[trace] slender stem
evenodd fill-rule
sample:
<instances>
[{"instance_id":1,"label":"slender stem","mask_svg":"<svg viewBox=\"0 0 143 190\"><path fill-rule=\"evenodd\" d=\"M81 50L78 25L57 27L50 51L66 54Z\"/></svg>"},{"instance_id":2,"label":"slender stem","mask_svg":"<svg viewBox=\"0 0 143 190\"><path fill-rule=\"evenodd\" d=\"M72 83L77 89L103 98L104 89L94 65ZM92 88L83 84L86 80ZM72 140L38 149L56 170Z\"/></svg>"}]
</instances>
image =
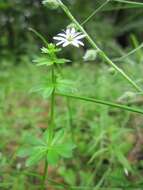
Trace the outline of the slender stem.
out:
<instances>
[{"instance_id":1,"label":"slender stem","mask_svg":"<svg viewBox=\"0 0 143 190\"><path fill-rule=\"evenodd\" d=\"M129 4L134 5L143 6L143 3L139 2L136 2L124 0L113 0L111 1L116 1L117 2Z\"/></svg>"},{"instance_id":2,"label":"slender stem","mask_svg":"<svg viewBox=\"0 0 143 190\"><path fill-rule=\"evenodd\" d=\"M143 110L135 108L130 107L128 106L115 103L107 101L97 99L91 98L80 96L68 94L58 93L57 95L71 98L75 99L80 100L91 102L104 105L113 107L118 108L124 110L133 112L143 114Z\"/></svg>"},{"instance_id":3,"label":"slender stem","mask_svg":"<svg viewBox=\"0 0 143 190\"><path fill-rule=\"evenodd\" d=\"M135 53L141 49L142 47L143 49L143 43L140 44L140 45L128 53L122 56L123 57L115 58L114 61L121 61L131 55ZM139 54L140 54L140 53L139 52Z\"/></svg>"},{"instance_id":4,"label":"slender stem","mask_svg":"<svg viewBox=\"0 0 143 190\"><path fill-rule=\"evenodd\" d=\"M142 92L142 90L131 78L127 76L125 72L113 63L111 59L109 58L108 57L104 52L104 51L100 49L97 45L88 34L85 30L80 24L74 17L66 6L59 0L60 5L63 10L72 22L75 23L75 24L81 32L85 34L86 36L86 38L93 48L99 51L99 55L111 66L127 80L137 91Z\"/></svg>"},{"instance_id":5,"label":"slender stem","mask_svg":"<svg viewBox=\"0 0 143 190\"><path fill-rule=\"evenodd\" d=\"M81 23L82 26L86 24L90 19L94 17L96 13L100 11L110 0L106 0L104 3L95 10L93 12L86 20Z\"/></svg>"},{"instance_id":6,"label":"slender stem","mask_svg":"<svg viewBox=\"0 0 143 190\"><path fill-rule=\"evenodd\" d=\"M48 42L39 32L32 28L29 28L29 31L33 32L36 36L40 38L46 46L48 46Z\"/></svg>"},{"instance_id":7,"label":"slender stem","mask_svg":"<svg viewBox=\"0 0 143 190\"><path fill-rule=\"evenodd\" d=\"M51 109L50 122L49 131L51 140L52 140L54 133L54 111L55 95L55 89L54 87L51 97ZM43 177L42 190L46 189L45 188L45 183L48 173L48 165L47 156L46 154L45 162L44 173ZM55 83L55 76L54 69L54 65L52 65L51 75L53 86Z\"/></svg>"},{"instance_id":8,"label":"slender stem","mask_svg":"<svg viewBox=\"0 0 143 190\"><path fill-rule=\"evenodd\" d=\"M142 50L139 49L143 47L143 42L140 46L139 43L135 35L133 34L132 33L131 38L132 42L134 47L136 48L133 50L136 50L134 51L139 50L136 52L137 62L140 63L142 59ZM134 53L134 52L133 51L133 53Z\"/></svg>"},{"instance_id":9,"label":"slender stem","mask_svg":"<svg viewBox=\"0 0 143 190\"><path fill-rule=\"evenodd\" d=\"M105 172L99 181L95 188L92 189L94 190L99 190L104 181L111 171L111 170L110 166Z\"/></svg>"},{"instance_id":10,"label":"slender stem","mask_svg":"<svg viewBox=\"0 0 143 190\"><path fill-rule=\"evenodd\" d=\"M71 136L72 140L74 140L74 136L73 127L73 123L72 114L71 105L70 98L68 97L66 97L67 104L68 112L68 118L69 124L69 128L71 132Z\"/></svg>"},{"instance_id":11,"label":"slender stem","mask_svg":"<svg viewBox=\"0 0 143 190\"><path fill-rule=\"evenodd\" d=\"M42 190L45 190L45 184L48 173L48 163L47 158L46 156L44 169L43 179L42 182L43 180L42 186Z\"/></svg>"},{"instance_id":12,"label":"slender stem","mask_svg":"<svg viewBox=\"0 0 143 190\"><path fill-rule=\"evenodd\" d=\"M53 137L54 129L54 110L55 96L55 89L54 87L51 97L51 113L50 120L51 118L50 122L50 126L49 131L50 129L50 133L51 139ZM52 67L52 72L51 70L52 77L51 75L52 78L52 82L54 86L55 82L55 77L54 68L54 64Z\"/></svg>"}]
</instances>

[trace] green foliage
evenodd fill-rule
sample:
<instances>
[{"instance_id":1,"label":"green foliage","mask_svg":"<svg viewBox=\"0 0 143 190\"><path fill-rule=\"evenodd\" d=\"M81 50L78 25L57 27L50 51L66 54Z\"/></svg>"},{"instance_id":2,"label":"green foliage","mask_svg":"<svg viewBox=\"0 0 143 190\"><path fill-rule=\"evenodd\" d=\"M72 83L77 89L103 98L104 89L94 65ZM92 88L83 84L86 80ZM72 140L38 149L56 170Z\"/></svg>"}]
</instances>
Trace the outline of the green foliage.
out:
<instances>
[{"instance_id":1,"label":"green foliage","mask_svg":"<svg viewBox=\"0 0 143 190\"><path fill-rule=\"evenodd\" d=\"M72 157L72 151L75 147L74 143L69 139L68 140L66 136L64 130L59 130L59 131L55 133L54 137L51 140L51 135L49 130L45 130L47 131L43 134L43 137L39 139L40 138L31 137L33 136L30 137L32 141L32 146L34 143L34 146L24 148L20 148L17 154L18 154L19 157L27 157L28 155L28 158L26 162L26 166L28 166L28 167L39 163L41 160L46 158L49 164L52 165L56 165L61 157L66 158L68 158Z\"/></svg>"},{"instance_id":2,"label":"green foliage","mask_svg":"<svg viewBox=\"0 0 143 190\"><path fill-rule=\"evenodd\" d=\"M141 188L143 183L142 174L142 138L143 134L142 129L143 125L142 114L142 88L143 83L140 71L143 69L142 62L142 42L141 31L142 21L141 17L142 13L142 3L133 1L119 0L110 1L106 0L94 1L83 0L73 1L64 1L48 0L44 1L42 6L41 3L32 1L27 2L14 0L11 4L10 0L0 2L0 24L4 33L0 39L0 43L3 48L1 59L0 85L1 89L0 94L0 118L1 122L0 133L0 189L24 190L26 188L31 190L60 189L66 189L70 190L77 189L95 190L102 189L130 189L130 187L136 189ZM73 27L85 34L87 39L92 48L86 43L84 48L76 49L61 49L52 43L52 37L60 29L66 26ZM41 50L41 54L37 56L38 48L35 48L36 36L42 41L38 42L40 47L43 41L44 46ZM121 48L117 40L125 38L127 42L126 49ZM37 35L35 36L24 30L29 27L29 19L31 27L38 29L39 33L34 29L29 29ZM71 21L66 20L61 11L56 10L60 6L71 20ZM27 93L32 86L32 91L40 93L44 99L42 99L35 93ZM21 63L24 65L9 66L9 62ZM43 5L52 9L56 9L53 13L46 9ZM133 91L128 82L139 91L137 92ZM69 56L72 61L76 57L77 61L69 64ZM33 59L38 67L32 64L27 64ZM81 57L83 57L86 63L82 61ZM91 36L84 29L85 27ZM73 22L68 26L68 22ZM109 65L105 65L106 61ZM124 79L127 79L126 84Z\"/></svg>"},{"instance_id":3,"label":"green foliage","mask_svg":"<svg viewBox=\"0 0 143 190\"><path fill-rule=\"evenodd\" d=\"M113 187L118 188L122 183L122 187L126 187L127 184L136 188L140 188L140 184L143 180L137 175L141 174L141 170L138 169L140 162L136 164L129 163L132 169L131 173L137 177L136 181L131 181L127 179L124 170L127 165L117 157L118 152L119 150L126 159L129 152L132 151L133 145L130 141L129 138L131 134L136 135L136 124L133 118L140 120L142 117L133 113L122 111L109 107L101 106L87 102L83 102L71 100L73 124L73 131L76 142L75 143L77 147L74 153L74 159L66 159L58 164L60 179L62 180L70 186L75 186L82 189L83 185L88 189L90 189L96 186L102 178L103 174L110 168L112 169L104 179L103 187ZM1 188L10 188L10 185L14 186L18 177L15 173L19 172L18 175L24 175L23 179L28 187L31 189L35 189L31 178L37 181L41 179L37 173L39 171L32 172L30 167L25 167L25 159L19 157L17 158L10 159L12 152L18 151L13 149L7 151L7 147L11 145L14 140L22 149L20 154L28 159L33 147L43 146L43 141L45 144L44 135L41 129L41 125L47 126L47 119L44 115L49 115L48 111L47 100L43 100L36 95L36 93L27 93L30 88L43 81L45 70L39 68L29 64L23 65L25 66L14 67L13 70L5 70L5 74L1 75L1 89L3 89L3 94L1 90L1 99L4 105L0 115L1 121L0 135L1 141L0 149L2 153L0 161L1 170L0 175L3 176L3 183L0 183ZM106 66L85 64L81 67L80 65L75 65L63 68L62 72L65 78L69 78L74 82L76 78L76 86L78 86L78 93L82 96L90 96L104 99L117 100L125 94L124 90L132 91L130 88L119 75L111 75ZM63 140L64 144L71 141L70 132L67 126L68 122L67 119L69 119L65 102L58 98L56 103L61 105L57 107L55 120L56 130L60 132L61 127L65 127L65 140ZM142 65L138 64L138 67L129 63L130 67L125 67L126 71L135 73L135 78L138 78ZM128 102L136 101L141 98L141 94L135 94L137 95L129 98L131 99L124 98L124 102ZM17 163L21 163L22 167L19 171L16 168ZM45 158L36 164L41 166ZM89 164L89 161L95 154L95 158ZM65 157L58 154L60 160ZM58 181L55 175L52 180ZM11 108L11 114L6 112ZM139 124L138 127L141 128L143 124ZM50 179L52 174L48 174ZM6 172L9 167L9 173ZM103 164L106 160L107 164ZM52 183L53 187L54 189L54 183ZM13 122L13 128L11 125ZM65 188L70 189L70 187Z\"/></svg>"},{"instance_id":4,"label":"green foliage","mask_svg":"<svg viewBox=\"0 0 143 190\"><path fill-rule=\"evenodd\" d=\"M41 66L43 65L50 66L54 64L63 64L67 62L69 62L69 60L61 58L57 58L56 53L62 50L58 48L55 48L57 47L53 44L48 44L48 48L43 47L41 50L43 54L47 54L46 55L39 57L35 60L33 61L38 64L37 65L37 66Z\"/></svg>"}]
</instances>

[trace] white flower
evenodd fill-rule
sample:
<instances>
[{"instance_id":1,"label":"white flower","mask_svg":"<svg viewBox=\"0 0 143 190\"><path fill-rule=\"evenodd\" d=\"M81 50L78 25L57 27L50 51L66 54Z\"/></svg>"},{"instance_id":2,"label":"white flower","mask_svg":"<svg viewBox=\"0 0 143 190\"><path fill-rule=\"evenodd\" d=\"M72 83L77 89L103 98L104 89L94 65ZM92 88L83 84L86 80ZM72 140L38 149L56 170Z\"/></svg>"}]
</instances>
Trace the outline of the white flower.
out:
<instances>
[{"instance_id":1,"label":"white flower","mask_svg":"<svg viewBox=\"0 0 143 190\"><path fill-rule=\"evenodd\" d=\"M66 31L65 31L62 33L60 33L55 37L53 39L58 41L56 45L63 45L61 46L65 47L69 45L72 45L76 47L77 47L81 46L79 45L84 46L83 42L80 40L82 39L87 35L85 35L80 32L78 32L74 29L76 28L67 28Z\"/></svg>"}]
</instances>

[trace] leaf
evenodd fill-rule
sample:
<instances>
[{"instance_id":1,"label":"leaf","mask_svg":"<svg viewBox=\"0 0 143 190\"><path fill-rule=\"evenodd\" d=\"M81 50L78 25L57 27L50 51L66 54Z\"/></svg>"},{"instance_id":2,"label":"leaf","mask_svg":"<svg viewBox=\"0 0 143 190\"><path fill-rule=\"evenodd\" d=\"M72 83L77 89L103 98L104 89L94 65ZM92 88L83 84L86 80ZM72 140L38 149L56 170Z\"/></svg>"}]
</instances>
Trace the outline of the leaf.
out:
<instances>
[{"instance_id":1,"label":"leaf","mask_svg":"<svg viewBox=\"0 0 143 190\"><path fill-rule=\"evenodd\" d=\"M39 92L43 90L43 88L40 84L39 86L33 87L30 91L30 93L35 92Z\"/></svg>"},{"instance_id":2,"label":"leaf","mask_svg":"<svg viewBox=\"0 0 143 190\"><path fill-rule=\"evenodd\" d=\"M49 54L50 52L48 48L42 47L41 49L42 53Z\"/></svg>"},{"instance_id":3,"label":"leaf","mask_svg":"<svg viewBox=\"0 0 143 190\"><path fill-rule=\"evenodd\" d=\"M55 63L59 64L63 64L69 62L70 62L70 60L62 58L61 59L59 58L55 60Z\"/></svg>"},{"instance_id":4,"label":"leaf","mask_svg":"<svg viewBox=\"0 0 143 190\"><path fill-rule=\"evenodd\" d=\"M76 83L70 80L65 79L57 78L56 85L56 90L61 93L72 93L77 91L74 84Z\"/></svg>"},{"instance_id":5,"label":"leaf","mask_svg":"<svg viewBox=\"0 0 143 190\"><path fill-rule=\"evenodd\" d=\"M42 84L39 86L32 89L31 92L39 92L43 97L44 98L49 98L52 93L54 89L54 85L51 83L49 84Z\"/></svg>"},{"instance_id":6,"label":"leaf","mask_svg":"<svg viewBox=\"0 0 143 190\"><path fill-rule=\"evenodd\" d=\"M37 164L39 161L45 157L47 150L45 147L35 147L35 149L31 154L31 156L27 159L26 164L27 167Z\"/></svg>"},{"instance_id":7,"label":"leaf","mask_svg":"<svg viewBox=\"0 0 143 190\"><path fill-rule=\"evenodd\" d=\"M51 95L54 89L54 86L50 86L48 87L45 89L44 89L42 94L43 96L43 98L49 98Z\"/></svg>"},{"instance_id":8,"label":"leaf","mask_svg":"<svg viewBox=\"0 0 143 190\"><path fill-rule=\"evenodd\" d=\"M68 142L68 143L63 144L57 147L56 146L57 151L59 154L61 156L65 158L69 158L72 157L72 150L76 147L75 144L71 143Z\"/></svg>"},{"instance_id":9,"label":"leaf","mask_svg":"<svg viewBox=\"0 0 143 190\"><path fill-rule=\"evenodd\" d=\"M49 130L50 129L46 129L46 130L43 135L43 140L48 146L50 143L50 138L51 140L50 135L51 137Z\"/></svg>"},{"instance_id":10,"label":"leaf","mask_svg":"<svg viewBox=\"0 0 143 190\"><path fill-rule=\"evenodd\" d=\"M43 145L44 144L42 140L34 136L33 134L29 133L28 134L26 133L23 138L23 143L27 144L28 145Z\"/></svg>"},{"instance_id":11,"label":"leaf","mask_svg":"<svg viewBox=\"0 0 143 190\"><path fill-rule=\"evenodd\" d=\"M53 54L57 52L61 51L61 48L57 48L57 46L55 44L52 43L48 44L48 46L49 54Z\"/></svg>"},{"instance_id":12,"label":"leaf","mask_svg":"<svg viewBox=\"0 0 143 190\"><path fill-rule=\"evenodd\" d=\"M35 60L32 61L38 64L37 65L37 66L41 66L44 65L49 66L53 65L53 63L51 59L48 60L48 57L40 57Z\"/></svg>"},{"instance_id":13,"label":"leaf","mask_svg":"<svg viewBox=\"0 0 143 190\"><path fill-rule=\"evenodd\" d=\"M125 168L129 171L133 171L132 170L131 166L129 162L122 152L119 150L116 151L116 156L118 160L123 166Z\"/></svg>"},{"instance_id":14,"label":"leaf","mask_svg":"<svg viewBox=\"0 0 143 190\"><path fill-rule=\"evenodd\" d=\"M103 154L109 150L106 148L102 148L102 149L95 152L92 156L88 162L89 163L90 163L97 157Z\"/></svg>"},{"instance_id":15,"label":"leaf","mask_svg":"<svg viewBox=\"0 0 143 190\"><path fill-rule=\"evenodd\" d=\"M76 175L74 171L75 170L64 168L66 167L60 167L59 171L60 175L64 178L65 182L72 186L76 184Z\"/></svg>"},{"instance_id":16,"label":"leaf","mask_svg":"<svg viewBox=\"0 0 143 190\"><path fill-rule=\"evenodd\" d=\"M52 145L56 145L62 143L62 142L64 138L64 130L62 129L57 132L56 133L52 142Z\"/></svg>"},{"instance_id":17,"label":"leaf","mask_svg":"<svg viewBox=\"0 0 143 190\"><path fill-rule=\"evenodd\" d=\"M51 141L50 135L48 130L46 130L46 132L44 134L43 138L47 145L46 145L48 152L47 159L49 163L49 164L53 165L57 164L58 160L59 162L60 157L68 158L72 156L72 151L75 147L75 143L74 145L71 141L66 141L64 133L64 130L62 129L57 132L56 133L52 141L53 142L49 142Z\"/></svg>"},{"instance_id":18,"label":"leaf","mask_svg":"<svg viewBox=\"0 0 143 190\"><path fill-rule=\"evenodd\" d=\"M17 156L20 157L25 157L30 155L33 148L29 148L24 147L20 148L17 152Z\"/></svg>"},{"instance_id":19,"label":"leaf","mask_svg":"<svg viewBox=\"0 0 143 190\"><path fill-rule=\"evenodd\" d=\"M57 164L59 160L59 156L57 152L56 153L56 149L52 148L54 149L50 149L48 152L47 159L49 164L54 165L56 165Z\"/></svg>"}]
</instances>

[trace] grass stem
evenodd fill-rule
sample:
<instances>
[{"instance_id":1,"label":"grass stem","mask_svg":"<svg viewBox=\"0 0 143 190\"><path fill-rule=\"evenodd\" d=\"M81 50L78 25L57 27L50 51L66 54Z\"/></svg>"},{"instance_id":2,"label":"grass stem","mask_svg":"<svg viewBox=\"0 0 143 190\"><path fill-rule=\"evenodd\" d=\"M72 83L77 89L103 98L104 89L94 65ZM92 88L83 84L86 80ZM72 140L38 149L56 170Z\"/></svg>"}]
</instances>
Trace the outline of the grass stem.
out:
<instances>
[{"instance_id":1,"label":"grass stem","mask_svg":"<svg viewBox=\"0 0 143 190\"><path fill-rule=\"evenodd\" d=\"M42 190L45 190L46 183L45 185L48 173L48 162L46 157L45 162L44 171L42 183Z\"/></svg>"}]
</instances>

